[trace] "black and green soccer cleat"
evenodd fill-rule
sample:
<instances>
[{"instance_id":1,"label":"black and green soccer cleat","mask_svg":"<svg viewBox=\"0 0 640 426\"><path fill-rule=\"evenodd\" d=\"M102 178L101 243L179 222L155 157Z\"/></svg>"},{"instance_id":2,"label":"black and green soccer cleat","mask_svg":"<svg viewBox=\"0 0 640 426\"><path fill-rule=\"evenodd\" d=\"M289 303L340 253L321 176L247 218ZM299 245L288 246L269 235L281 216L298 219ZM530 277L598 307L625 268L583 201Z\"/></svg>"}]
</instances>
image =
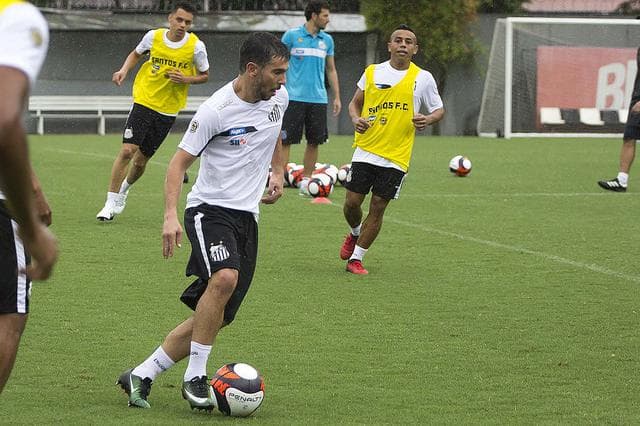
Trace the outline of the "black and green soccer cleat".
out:
<instances>
[{"instance_id":1,"label":"black and green soccer cleat","mask_svg":"<svg viewBox=\"0 0 640 426\"><path fill-rule=\"evenodd\" d=\"M184 399L188 401L192 409L211 411L215 408L215 397L207 376L201 376L199 377L195 377L189 381L183 382L182 389L182 395Z\"/></svg>"},{"instance_id":2,"label":"black and green soccer cleat","mask_svg":"<svg viewBox=\"0 0 640 426\"><path fill-rule=\"evenodd\" d=\"M148 403L147 398L150 393L152 382L151 378L142 378L131 373L133 369L129 369L120 375L116 383L118 385L125 391L129 398L128 401L128 406L139 408L150 408L150 404Z\"/></svg>"}]
</instances>

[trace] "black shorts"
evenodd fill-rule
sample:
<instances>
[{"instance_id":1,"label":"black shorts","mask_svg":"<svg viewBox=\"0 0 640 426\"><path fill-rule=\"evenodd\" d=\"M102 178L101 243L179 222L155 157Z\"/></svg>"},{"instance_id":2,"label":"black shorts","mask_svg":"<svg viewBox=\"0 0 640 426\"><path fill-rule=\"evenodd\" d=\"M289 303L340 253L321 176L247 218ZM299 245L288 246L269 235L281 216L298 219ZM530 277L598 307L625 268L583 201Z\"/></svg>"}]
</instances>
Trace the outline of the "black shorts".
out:
<instances>
[{"instance_id":1,"label":"black shorts","mask_svg":"<svg viewBox=\"0 0 640 426\"><path fill-rule=\"evenodd\" d=\"M304 127L307 143L317 145L325 143L328 139L327 120L327 104L313 103L290 101L283 118L282 133L282 141L284 145L299 144L301 141Z\"/></svg>"},{"instance_id":2,"label":"black shorts","mask_svg":"<svg viewBox=\"0 0 640 426\"><path fill-rule=\"evenodd\" d=\"M163 142L168 134L175 121L176 117L164 115L139 104L134 103L126 122L123 137L123 143L127 143L137 145L142 153L148 158L152 157Z\"/></svg>"},{"instance_id":3,"label":"black shorts","mask_svg":"<svg viewBox=\"0 0 640 426\"><path fill-rule=\"evenodd\" d=\"M351 169L346 181L345 186L350 191L366 195L370 191L374 194L386 200L397 199L399 195L404 178L407 174L400 170L393 168L382 167L362 162L352 162Z\"/></svg>"},{"instance_id":4,"label":"black shorts","mask_svg":"<svg viewBox=\"0 0 640 426\"><path fill-rule=\"evenodd\" d=\"M632 139L636 140L640 139L640 113L632 112L630 108L629 111L626 124L625 123L623 139Z\"/></svg>"},{"instance_id":5,"label":"black shorts","mask_svg":"<svg viewBox=\"0 0 640 426\"><path fill-rule=\"evenodd\" d=\"M194 310L207 285L209 278L217 271L224 268L236 269L239 274L237 285L225 308L224 317L224 323L228 324L232 322L250 286L254 273L256 264L258 241L258 228L253 213L203 204L197 207L186 209L184 217L184 227L193 249L186 270L186 275L199 277L182 293L181 301Z\"/></svg>"},{"instance_id":6,"label":"black shorts","mask_svg":"<svg viewBox=\"0 0 640 426\"><path fill-rule=\"evenodd\" d=\"M16 233L17 225L12 219L4 201L0 199L0 314L18 313L25 314L29 312L29 306L31 290L31 282L24 272L25 268L30 262L30 258L24 249L22 242Z\"/></svg>"}]
</instances>

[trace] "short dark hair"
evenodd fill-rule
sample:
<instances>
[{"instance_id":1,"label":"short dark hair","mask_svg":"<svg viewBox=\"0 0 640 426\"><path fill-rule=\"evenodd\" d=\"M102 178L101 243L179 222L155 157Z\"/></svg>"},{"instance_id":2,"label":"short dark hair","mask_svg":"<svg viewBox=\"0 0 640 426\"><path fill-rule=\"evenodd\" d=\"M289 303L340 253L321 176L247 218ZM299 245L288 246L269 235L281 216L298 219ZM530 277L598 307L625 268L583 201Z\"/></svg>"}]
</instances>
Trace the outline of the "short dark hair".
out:
<instances>
[{"instance_id":1,"label":"short dark hair","mask_svg":"<svg viewBox=\"0 0 640 426\"><path fill-rule=\"evenodd\" d=\"M290 56L289 49L284 45L280 39L271 33L265 32L255 32L250 35L243 43L240 49L240 55L239 68L241 73L245 72L247 63L252 62L261 67L267 64L275 58L280 58L289 60Z\"/></svg>"},{"instance_id":2,"label":"short dark hair","mask_svg":"<svg viewBox=\"0 0 640 426\"><path fill-rule=\"evenodd\" d=\"M399 30L405 30L410 32L413 33L417 43L417 36L414 30L406 24L400 24L391 31L390 38L392 34Z\"/></svg>"},{"instance_id":3,"label":"short dark hair","mask_svg":"<svg viewBox=\"0 0 640 426\"><path fill-rule=\"evenodd\" d=\"M313 13L320 14L323 9L330 9L328 2L319 0L310 0L305 9L305 17L308 22L311 18Z\"/></svg>"},{"instance_id":4,"label":"short dark hair","mask_svg":"<svg viewBox=\"0 0 640 426\"><path fill-rule=\"evenodd\" d=\"M194 15L196 14L196 8L191 3L187 2L178 2L176 3L175 3L173 9L172 7L171 13L175 13L178 9L182 9L185 11Z\"/></svg>"}]
</instances>

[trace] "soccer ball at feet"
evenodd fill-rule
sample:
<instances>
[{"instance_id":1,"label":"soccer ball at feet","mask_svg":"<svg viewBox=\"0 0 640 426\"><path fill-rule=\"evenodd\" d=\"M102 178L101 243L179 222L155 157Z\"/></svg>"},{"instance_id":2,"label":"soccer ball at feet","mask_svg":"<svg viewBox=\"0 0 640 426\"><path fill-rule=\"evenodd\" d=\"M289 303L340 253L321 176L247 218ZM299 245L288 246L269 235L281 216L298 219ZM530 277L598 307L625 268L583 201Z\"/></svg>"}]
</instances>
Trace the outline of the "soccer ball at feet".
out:
<instances>
[{"instance_id":1,"label":"soccer ball at feet","mask_svg":"<svg viewBox=\"0 0 640 426\"><path fill-rule=\"evenodd\" d=\"M472 164L470 160L466 157L461 155L457 155L451 159L449 165L449 170L453 173L459 176L463 177L469 174L472 168Z\"/></svg>"},{"instance_id":2,"label":"soccer ball at feet","mask_svg":"<svg viewBox=\"0 0 640 426\"><path fill-rule=\"evenodd\" d=\"M264 398L264 381L262 377L254 367L244 363L230 363L224 365L219 369L211 380L211 384L216 399L218 410L227 415L237 417L247 417L256 411L262 403Z\"/></svg>"}]
</instances>

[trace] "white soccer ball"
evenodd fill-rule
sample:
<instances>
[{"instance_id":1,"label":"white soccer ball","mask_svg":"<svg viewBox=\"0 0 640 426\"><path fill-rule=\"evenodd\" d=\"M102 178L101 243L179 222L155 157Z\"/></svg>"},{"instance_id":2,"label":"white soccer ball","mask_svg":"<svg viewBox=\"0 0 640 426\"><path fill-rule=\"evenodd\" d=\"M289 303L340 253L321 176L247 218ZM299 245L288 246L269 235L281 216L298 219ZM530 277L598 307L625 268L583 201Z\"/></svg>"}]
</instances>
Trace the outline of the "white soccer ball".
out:
<instances>
[{"instance_id":1,"label":"white soccer ball","mask_svg":"<svg viewBox=\"0 0 640 426\"><path fill-rule=\"evenodd\" d=\"M472 168L472 164L470 160L466 157L462 155L456 155L450 160L449 165L449 170L456 175L462 177L466 176L470 173Z\"/></svg>"},{"instance_id":2,"label":"white soccer ball","mask_svg":"<svg viewBox=\"0 0 640 426\"><path fill-rule=\"evenodd\" d=\"M332 180L330 176L324 173L320 173L318 174L314 174L309 181L307 188L308 193L313 197L328 197L332 193L333 189L333 185Z\"/></svg>"},{"instance_id":3,"label":"white soccer ball","mask_svg":"<svg viewBox=\"0 0 640 426\"><path fill-rule=\"evenodd\" d=\"M221 367L215 374L210 383L214 393L218 410L227 415L235 417L246 417L254 413L260 406L264 399L264 381L262 377L255 368L248 364L242 363L229 363Z\"/></svg>"},{"instance_id":4,"label":"white soccer ball","mask_svg":"<svg viewBox=\"0 0 640 426\"><path fill-rule=\"evenodd\" d=\"M351 169L351 165L350 163L342 166L338 169L337 177L337 181L343 186L346 182L347 177Z\"/></svg>"}]
</instances>

